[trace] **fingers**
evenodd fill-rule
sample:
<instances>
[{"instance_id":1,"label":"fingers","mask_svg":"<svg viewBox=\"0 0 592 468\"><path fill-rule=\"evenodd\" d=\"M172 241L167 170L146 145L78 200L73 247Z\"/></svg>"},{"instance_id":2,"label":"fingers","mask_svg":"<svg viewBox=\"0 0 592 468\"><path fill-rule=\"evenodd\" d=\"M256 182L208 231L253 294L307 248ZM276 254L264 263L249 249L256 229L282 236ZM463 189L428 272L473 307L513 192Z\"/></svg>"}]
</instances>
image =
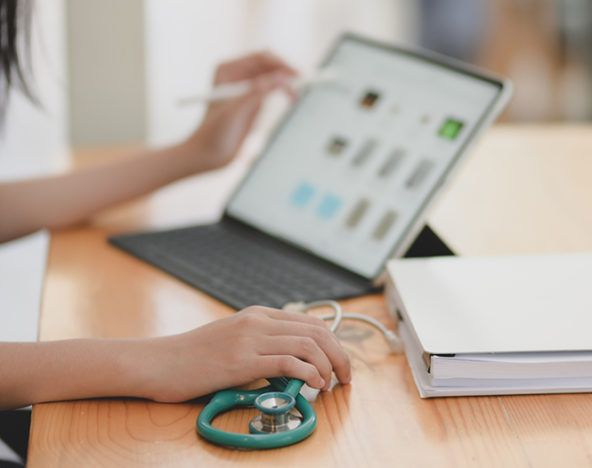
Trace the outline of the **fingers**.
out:
<instances>
[{"instance_id":1,"label":"fingers","mask_svg":"<svg viewBox=\"0 0 592 468\"><path fill-rule=\"evenodd\" d=\"M258 366L261 370L261 377L279 377L286 376L302 380L311 387L319 389L325 388L327 384L315 366L290 355L274 355L272 356L261 356L258 361Z\"/></svg>"},{"instance_id":2,"label":"fingers","mask_svg":"<svg viewBox=\"0 0 592 468\"><path fill-rule=\"evenodd\" d=\"M275 55L269 52L258 52L241 58L223 63L218 67L215 76L215 83L217 84L240 80L252 79L260 75L275 72L280 72L292 77L297 74L296 70L281 59Z\"/></svg>"},{"instance_id":3,"label":"fingers","mask_svg":"<svg viewBox=\"0 0 592 468\"><path fill-rule=\"evenodd\" d=\"M319 319L309 316L276 311L272 309L260 307L255 307L247 310L246 313L256 316L268 318L260 321L259 325L266 334L273 336L286 336L305 337L314 340L329 360L334 371L340 382L345 383L349 383L351 379L351 367L349 358L332 332Z\"/></svg>"},{"instance_id":4,"label":"fingers","mask_svg":"<svg viewBox=\"0 0 592 468\"><path fill-rule=\"evenodd\" d=\"M223 106L233 109L233 113L238 109L247 109L256 108L261 105L264 99L272 92L276 90L290 88L289 78L284 72L274 72L261 75L251 80L249 92L243 96L220 103L212 104L211 108L219 108Z\"/></svg>"},{"instance_id":5,"label":"fingers","mask_svg":"<svg viewBox=\"0 0 592 468\"><path fill-rule=\"evenodd\" d=\"M289 82L290 76L284 72L278 71L264 74L258 76L252 80L252 90L250 94L253 96L258 95L262 97L266 95L270 92L279 88L289 86Z\"/></svg>"},{"instance_id":6,"label":"fingers","mask_svg":"<svg viewBox=\"0 0 592 468\"><path fill-rule=\"evenodd\" d=\"M317 343L311 337L285 336L271 336L261 340L258 344L257 352L262 355L288 355L296 357L314 366L324 381L323 390L327 390L331 381L332 365L327 356Z\"/></svg>"},{"instance_id":7,"label":"fingers","mask_svg":"<svg viewBox=\"0 0 592 468\"><path fill-rule=\"evenodd\" d=\"M296 321L296 322L307 323L311 325L321 326L326 327L324 321L318 318L308 314L302 313L294 313L267 307L259 306L254 307L259 313L263 313L272 318L279 320Z\"/></svg>"},{"instance_id":8,"label":"fingers","mask_svg":"<svg viewBox=\"0 0 592 468\"><path fill-rule=\"evenodd\" d=\"M298 94L295 89L292 81L293 75L283 70L274 70L276 71L266 73L259 75L252 79L253 86L251 95L259 94L262 97L266 95L270 92L279 89L283 91L293 102L298 96Z\"/></svg>"},{"instance_id":9,"label":"fingers","mask_svg":"<svg viewBox=\"0 0 592 468\"><path fill-rule=\"evenodd\" d=\"M302 336L312 338L319 346L327 356L338 379L342 383L349 383L351 380L351 366L349 358L339 343L336 337L324 326L322 327L301 323L282 321L276 321L275 330L271 332L280 335L287 335Z\"/></svg>"},{"instance_id":10,"label":"fingers","mask_svg":"<svg viewBox=\"0 0 592 468\"><path fill-rule=\"evenodd\" d=\"M275 54L269 51L261 51L251 55L251 59L255 61L255 62L259 62L262 67L270 69L276 68L285 70L285 71L295 75L298 72L291 66L281 58Z\"/></svg>"},{"instance_id":11,"label":"fingers","mask_svg":"<svg viewBox=\"0 0 592 468\"><path fill-rule=\"evenodd\" d=\"M252 68L253 71L257 70L261 73L267 72L275 70L282 71L290 75L296 75L297 71L278 56L269 51L260 51L247 56L242 60L243 64L249 64Z\"/></svg>"},{"instance_id":12,"label":"fingers","mask_svg":"<svg viewBox=\"0 0 592 468\"><path fill-rule=\"evenodd\" d=\"M283 86L282 80L270 75L266 75L253 80L251 91L242 96L232 99L210 104L208 110L224 119L221 123L226 125L226 129L233 127L240 127L240 134L244 136L248 131L262 104L267 95L273 91Z\"/></svg>"}]
</instances>

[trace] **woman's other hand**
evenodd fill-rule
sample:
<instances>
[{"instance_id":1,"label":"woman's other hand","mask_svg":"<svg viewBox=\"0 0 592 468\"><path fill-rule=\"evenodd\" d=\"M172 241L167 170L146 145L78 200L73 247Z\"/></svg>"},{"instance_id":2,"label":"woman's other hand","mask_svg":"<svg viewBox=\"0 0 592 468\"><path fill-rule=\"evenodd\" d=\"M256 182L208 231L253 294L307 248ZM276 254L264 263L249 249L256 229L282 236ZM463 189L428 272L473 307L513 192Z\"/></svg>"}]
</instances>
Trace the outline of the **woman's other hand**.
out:
<instances>
[{"instance_id":1,"label":"woman's other hand","mask_svg":"<svg viewBox=\"0 0 592 468\"><path fill-rule=\"evenodd\" d=\"M214 85L244 81L253 81L252 91L243 96L210 104L201 125L184 144L188 158L194 158L196 172L206 171L222 167L233 159L251 128L265 98L274 90L284 89L290 96L294 96L289 84L297 72L282 60L269 52L260 52L221 64L217 69L215 74Z\"/></svg>"}]
</instances>

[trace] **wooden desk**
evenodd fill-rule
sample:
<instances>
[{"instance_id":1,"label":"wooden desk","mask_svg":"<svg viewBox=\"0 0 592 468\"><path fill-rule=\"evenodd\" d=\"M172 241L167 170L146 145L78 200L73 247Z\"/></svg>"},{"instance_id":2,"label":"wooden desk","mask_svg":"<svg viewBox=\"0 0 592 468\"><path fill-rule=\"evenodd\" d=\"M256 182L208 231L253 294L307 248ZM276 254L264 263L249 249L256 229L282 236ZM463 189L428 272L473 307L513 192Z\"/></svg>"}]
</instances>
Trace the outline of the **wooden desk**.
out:
<instances>
[{"instance_id":1,"label":"wooden desk","mask_svg":"<svg viewBox=\"0 0 592 468\"><path fill-rule=\"evenodd\" d=\"M320 420L315 435L297 446L265 452L239 452L212 446L197 437L194 426L201 404L161 404L129 399L96 400L35 405L30 450L30 466L86 467L91 466L212 466L236 464L267 466L412 466L580 466L592 464L592 398L588 395L567 395L420 399L404 357L390 355L380 336L362 325L347 325L340 334L354 362L353 384L322 395L314 404ZM106 234L127 228L161 227L215 217L232 184L246 168L243 161L224 172L183 182L104 216L93 225L56 233L53 237L42 313L41 338L47 340L63 338L149 336L179 332L231 314L229 308L106 244ZM430 215L431 225L461 254L474 254L592 250L592 127L547 127L497 127L488 134ZM382 299L377 296L348 301L345 308L371 314L390 324ZM245 428L252 413L246 410L220 418L221 427L237 430Z\"/></svg>"}]
</instances>

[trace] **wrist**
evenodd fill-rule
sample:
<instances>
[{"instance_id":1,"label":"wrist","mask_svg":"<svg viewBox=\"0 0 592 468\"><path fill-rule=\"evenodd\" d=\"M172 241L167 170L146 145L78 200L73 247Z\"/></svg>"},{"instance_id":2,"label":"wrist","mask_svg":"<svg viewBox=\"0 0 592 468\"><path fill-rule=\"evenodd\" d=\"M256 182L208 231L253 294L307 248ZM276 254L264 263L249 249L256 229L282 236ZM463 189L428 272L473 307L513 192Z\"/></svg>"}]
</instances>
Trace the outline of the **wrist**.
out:
<instances>
[{"instance_id":1,"label":"wrist","mask_svg":"<svg viewBox=\"0 0 592 468\"><path fill-rule=\"evenodd\" d=\"M181 358L182 351L178 346L176 336L163 337L137 340L131 346L130 351L124 360L122 367L126 369L130 378L128 383L131 396L162 402L177 402L183 400L183 390L180 386L182 378L176 372L177 361Z\"/></svg>"},{"instance_id":2,"label":"wrist","mask_svg":"<svg viewBox=\"0 0 592 468\"><path fill-rule=\"evenodd\" d=\"M149 338L126 341L124 352L120 354L117 365L118 370L124 378L122 379L124 393L128 396L154 400L157 393L157 388L159 369L159 358L157 349L157 343L158 339Z\"/></svg>"},{"instance_id":3,"label":"wrist","mask_svg":"<svg viewBox=\"0 0 592 468\"><path fill-rule=\"evenodd\" d=\"M192 135L175 146L173 150L177 153L178 162L184 172L188 175L197 174L211 170L214 167L210 167L209 161L212 159L209 154L208 151L204 136L201 130L196 130Z\"/></svg>"}]
</instances>

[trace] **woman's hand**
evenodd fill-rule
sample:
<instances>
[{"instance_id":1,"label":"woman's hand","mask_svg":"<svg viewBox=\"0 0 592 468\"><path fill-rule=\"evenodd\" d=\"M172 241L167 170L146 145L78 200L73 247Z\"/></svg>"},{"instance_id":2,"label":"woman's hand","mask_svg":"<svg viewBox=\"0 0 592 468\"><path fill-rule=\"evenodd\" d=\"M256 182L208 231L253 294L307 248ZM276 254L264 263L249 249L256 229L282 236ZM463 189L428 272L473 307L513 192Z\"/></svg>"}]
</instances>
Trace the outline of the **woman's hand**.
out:
<instances>
[{"instance_id":1,"label":"woman's hand","mask_svg":"<svg viewBox=\"0 0 592 468\"><path fill-rule=\"evenodd\" d=\"M215 84L246 80L253 81L253 89L249 94L238 98L213 104L208 108L201 127L185 141L170 147L142 152L134 157L118 159L106 164L100 164L81 170L49 177L10 182L0 183L0 199L12 200L10 204L0 204L0 242L18 237L43 228L55 229L82 221L100 210L144 194L184 177L223 166L234 157L251 127L264 99L272 90L283 88L291 92L287 82L296 72L281 60L268 53L259 53L221 65L216 72Z\"/></svg>"},{"instance_id":2,"label":"woman's hand","mask_svg":"<svg viewBox=\"0 0 592 468\"><path fill-rule=\"evenodd\" d=\"M351 379L350 361L337 339L321 320L310 316L292 313L261 307L250 307L231 317L214 322L184 334L150 340L147 348L142 351L141 365L146 372L145 397L159 401L170 402L184 401L222 389L249 383L261 378L284 376L301 379L313 388L328 389L333 370L341 383L348 383Z\"/></svg>"},{"instance_id":3,"label":"woman's hand","mask_svg":"<svg viewBox=\"0 0 592 468\"><path fill-rule=\"evenodd\" d=\"M350 359L321 320L308 316L260 307L251 307L228 318L211 323L187 333L154 339L93 340L86 339L28 343L0 343L0 409L15 408L41 402L101 397L133 396L168 402L184 401L225 388L245 384L262 378L284 376L301 379L314 388L328 389L333 370L343 384L351 380Z\"/></svg>"},{"instance_id":4,"label":"woman's hand","mask_svg":"<svg viewBox=\"0 0 592 468\"><path fill-rule=\"evenodd\" d=\"M293 97L294 95L289 86L289 81L297 72L276 56L266 52L249 55L220 65L217 69L214 81L214 85L249 80L253 83L252 91L244 96L214 103L209 106L202 123L198 129L183 145L188 158L193 158L195 163L194 170L198 172L219 168L231 161L238 151L241 145L251 128L265 98L272 91L282 88Z\"/></svg>"}]
</instances>

